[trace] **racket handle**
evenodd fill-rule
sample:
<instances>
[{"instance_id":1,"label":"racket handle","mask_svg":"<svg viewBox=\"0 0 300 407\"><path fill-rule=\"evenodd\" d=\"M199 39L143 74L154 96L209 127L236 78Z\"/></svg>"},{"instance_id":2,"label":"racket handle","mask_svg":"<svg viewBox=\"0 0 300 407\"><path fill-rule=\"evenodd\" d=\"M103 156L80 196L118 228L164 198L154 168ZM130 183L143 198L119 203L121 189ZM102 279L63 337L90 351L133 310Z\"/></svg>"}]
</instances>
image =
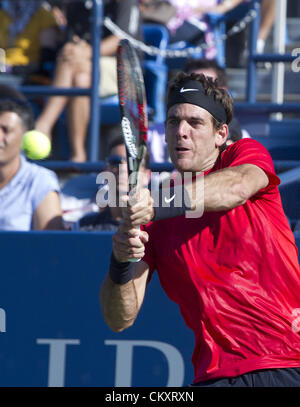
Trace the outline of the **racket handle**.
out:
<instances>
[{"instance_id":1,"label":"racket handle","mask_svg":"<svg viewBox=\"0 0 300 407\"><path fill-rule=\"evenodd\" d=\"M140 258L132 258L127 260L130 262L138 262L142 259ZM140 231L140 227L138 226L137 226L134 228Z\"/></svg>"}]
</instances>

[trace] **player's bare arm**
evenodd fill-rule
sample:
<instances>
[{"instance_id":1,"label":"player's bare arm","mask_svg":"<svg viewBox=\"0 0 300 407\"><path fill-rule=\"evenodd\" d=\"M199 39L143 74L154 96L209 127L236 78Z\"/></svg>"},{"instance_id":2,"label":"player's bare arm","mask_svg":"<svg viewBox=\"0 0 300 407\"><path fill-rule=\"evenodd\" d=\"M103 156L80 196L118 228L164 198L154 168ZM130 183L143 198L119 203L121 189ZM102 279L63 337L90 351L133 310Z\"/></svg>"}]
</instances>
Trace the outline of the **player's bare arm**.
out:
<instances>
[{"instance_id":1,"label":"player's bare arm","mask_svg":"<svg viewBox=\"0 0 300 407\"><path fill-rule=\"evenodd\" d=\"M214 211L229 210L243 204L260 190L264 188L268 185L269 181L267 176L263 170L256 166L251 164L243 164L243 165L232 167L217 171L204 177L204 186L201 179L198 184L196 180L193 184L184 186L190 196L191 208L188 210L193 210L197 207L202 207L203 202L194 202L191 197L196 196L204 200L204 211ZM151 220L155 220L160 208L154 208L152 199L149 190L144 189L142 194L139 196L140 200L136 204L129 207L126 211L125 220L135 225L146 224ZM173 217L173 211L168 216L168 211L164 209L165 217L164 214L161 218ZM195 193L194 188L200 188L204 193L202 191ZM178 212L178 215L183 214Z\"/></svg>"},{"instance_id":2,"label":"player's bare arm","mask_svg":"<svg viewBox=\"0 0 300 407\"><path fill-rule=\"evenodd\" d=\"M232 209L243 204L260 190L264 188L268 185L269 181L267 176L263 170L256 166L251 164L245 164L234 167L229 167L225 169L217 171L204 177L204 211L219 211Z\"/></svg>"},{"instance_id":3,"label":"player's bare arm","mask_svg":"<svg viewBox=\"0 0 300 407\"><path fill-rule=\"evenodd\" d=\"M149 269L148 265L142 261L135 263L129 263L128 268L126 265L131 258L142 258L144 255L144 244L148 241L148 236L146 232L137 230L137 229L124 223L119 228L113 238L113 265L117 264L120 270L116 269L113 271L123 273L128 281L124 283L116 283L112 278L111 269L106 277L102 285L100 293L100 300L103 317L108 326L115 332L119 332L127 328L133 324L137 316L143 301Z\"/></svg>"},{"instance_id":4,"label":"player's bare arm","mask_svg":"<svg viewBox=\"0 0 300 407\"><path fill-rule=\"evenodd\" d=\"M102 285L100 292L100 301L103 317L108 326L115 332L120 332L129 327L133 324L139 312L144 298L149 268L146 262L141 261L137 263L131 263L130 267L134 269L133 274L133 278L128 282L122 285L114 283L108 275L106 277Z\"/></svg>"}]
</instances>

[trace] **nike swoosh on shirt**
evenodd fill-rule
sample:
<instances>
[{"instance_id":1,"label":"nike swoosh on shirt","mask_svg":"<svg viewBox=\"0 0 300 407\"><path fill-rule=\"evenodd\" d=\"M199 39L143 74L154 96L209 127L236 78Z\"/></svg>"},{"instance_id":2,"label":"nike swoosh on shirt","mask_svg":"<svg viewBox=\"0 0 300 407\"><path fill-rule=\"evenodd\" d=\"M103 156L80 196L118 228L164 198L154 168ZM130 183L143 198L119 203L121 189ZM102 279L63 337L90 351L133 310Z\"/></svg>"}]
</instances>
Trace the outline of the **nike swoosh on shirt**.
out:
<instances>
[{"instance_id":1,"label":"nike swoosh on shirt","mask_svg":"<svg viewBox=\"0 0 300 407\"><path fill-rule=\"evenodd\" d=\"M180 93L182 93L190 91L199 91L199 89L191 89L182 87L180 90Z\"/></svg>"},{"instance_id":2,"label":"nike swoosh on shirt","mask_svg":"<svg viewBox=\"0 0 300 407\"><path fill-rule=\"evenodd\" d=\"M171 198L164 197L165 203L169 203L173 201L176 195L175 193Z\"/></svg>"}]
</instances>

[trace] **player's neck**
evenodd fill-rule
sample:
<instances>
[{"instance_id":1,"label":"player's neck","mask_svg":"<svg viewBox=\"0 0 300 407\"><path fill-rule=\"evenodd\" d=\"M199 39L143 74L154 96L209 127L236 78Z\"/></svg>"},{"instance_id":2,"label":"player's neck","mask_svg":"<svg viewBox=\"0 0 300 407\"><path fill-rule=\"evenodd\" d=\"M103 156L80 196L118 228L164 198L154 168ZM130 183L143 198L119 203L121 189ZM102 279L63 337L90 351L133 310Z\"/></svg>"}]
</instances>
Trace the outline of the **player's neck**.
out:
<instances>
[{"instance_id":1,"label":"player's neck","mask_svg":"<svg viewBox=\"0 0 300 407\"><path fill-rule=\"evenodd\" d=\"M220 152L219 150L215 150L215 151L211 156L207 157L204 161L197 163L197 169L191 169L190 172L191 172L193 177L200 173L203 173L213 168L218 160L219 156L220 156ZM182 177L186 171L183 171L179 169L177 170L181 173Z\"/></svg>"},{"instance_id":2,"label":"player's neck","mask_svg":"<svg viewBox=\"0 0 300 407\"><path fill-rule=\"evenodd\" d=\"M8 163L0 164L0 189L1 189L10 182L10 181L16 174L20 167L21 159L20 161L20 156L18 156Z\"/></svg>"},{"instance_id":3,"label":"player's neck","mask_svg":"<svg viewBox=\"0 0 300 407\"><path fill-rule=\"evenodd\" d=\"M212 155L203 163L202 168L200 171L204 172L209 170L212 169L215 165L219 157L220 153L219 149L216 149Z\"/></svg>"}]
</instances>

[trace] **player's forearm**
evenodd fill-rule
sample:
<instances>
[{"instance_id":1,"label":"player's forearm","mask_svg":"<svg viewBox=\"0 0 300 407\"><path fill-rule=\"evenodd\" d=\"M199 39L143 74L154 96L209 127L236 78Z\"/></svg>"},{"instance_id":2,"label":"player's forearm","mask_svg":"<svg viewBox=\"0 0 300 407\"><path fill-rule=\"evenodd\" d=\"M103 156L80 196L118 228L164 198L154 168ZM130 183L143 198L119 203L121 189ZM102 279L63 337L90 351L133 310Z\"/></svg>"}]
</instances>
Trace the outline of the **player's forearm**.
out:
<instances>
[{"instance_id":1,"label":"player's forearm","mask_svg":"<svg viewBox=\"0 0 300 407\"><path fill-rule=\"evenodd\" d=\"M132 280L123 285L115 284L108 275L104 281L100 293L100 301L103 317L108 326L115 332L120 332L127 328L133 324L137 316L139 308L138 298L134 281Z\"/></svg>"},{"instance_id":2,"label":"player's forearm","mask_svg":"<svg viewBox=\"0 0 300 407\"><path fill-rule=\"evenodd\" d=\"M219 211L231 209L243 204L247 201L249 194L248 190L243 185L243 175L233 169L226 169L226 171L220 171L204 177L204 211Z\"/></svg>"},{"instance_id":3,"label":"player's forearm","mask_svg":"<svg viewBox=\"0 0 300 407\"><path fill-rule=\"evenodd\" d=\"M182 191L182 185L178 185L168 190L170 197L175 198L171 200L169 206L164 205L164 201L158 206L154 208L151 214L151 219L155 221L165 219L176 217L183 215L190 217L199 216L205 211L217 211L228 210L243 204L248 198L248 192L242 186L242 175L231 170L227 171L221 170L210 175L198 177L191 183L187 182L184 183L184 188ZM180 198L181 194L181 205L176 204L175 196ZM162 195L164 196L164 191Z\"/></svg>"},{"instance_id":4,"label":"player's forearm","mask_svg":"<svg viewBox=\"0 0 300 407\"><path fill-rule=\"evenodd\" d=\"M243 204L258 191L268 185L268 178L264 171L255 166L246 164L217 171L204 177L204 211L219 211L232 209Z\"/></svg>"},{"instance_id":5,"label":"player's forearm","mask_svg":"<svg viewBox=\"0 0 300 407\"><path fill-rule=\"evenodd\" d=\"M144 261L132 262L122 262L117 260L114 254L112 254L110 264L109 272L102 285L100 292L100 301L104 320L111 329L116 332L120 332L132 325L136 318L144 298L149 270L148 266ZM113 245L116 252L119 253L121 258L123 251L130 247L130 242L135 243L128 236L124 240L124 228L121 227L113 238ZM123 248L118 250L119 245Z\"/></svg>"},{"instance_id":6,"label":"player's forearm","mask_svg":"<svg viewBox=\"0 0 300 407\"><path fill-rule=\"evenodd\" d=\"M149 214L150 219L155 221L163 219L166 219L188 214L189 217L200 216L199 213L216 211L230 210L245 203L250 198L261 189L266 187L269 182L268 177L264 171L255 165L247 164L223 169L212 173L203 177L197 177L192 183L184 182L184 195L182 198L183 205L179 206L175 206L175 199L170 202L170 207L159 206L155 208L149 207ZM174 197L183 193L180 185L172 189L170 196Z\"/></svg>"}]
</instances>

